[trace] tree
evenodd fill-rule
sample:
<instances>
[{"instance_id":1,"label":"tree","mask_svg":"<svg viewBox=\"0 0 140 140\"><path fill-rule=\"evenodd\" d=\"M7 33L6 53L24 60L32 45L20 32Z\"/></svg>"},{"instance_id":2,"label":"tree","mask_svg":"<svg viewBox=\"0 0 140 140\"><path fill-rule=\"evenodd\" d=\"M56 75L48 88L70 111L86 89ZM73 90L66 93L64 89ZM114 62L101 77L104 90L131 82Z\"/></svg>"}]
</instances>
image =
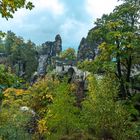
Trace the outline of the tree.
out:
<instances>
[{"instance_id":1,"label":"tree","mask_svg":"<svg viewBox=\"0 0 140 140\"><path fill-rule=\"evenodd\" d=\"M2 16L2 17L7 19L8 21L8 18L13 18L13 14L19 9L24 8L31 10L34 6L32 3L33 2L28 2L25 0L0 0L0 13Z\"/></svg>"},{"instance_id":2,"label":"tree","mask_svg":"<svg viewBox=\"0 0 140 140\"><path fill-rule=\"evenodd\" d=\"M4 88L5 90L5 88L18 86L19 82L18 83L18 78L13 74L9 72L11 71L8 71L4 65L0 65L0 88Z\"/></svg>"},{"instance_id":3,"label":"tree","mask_svg":"<svg viewBox=\"0 0 140 140\"><path fill-rule=\"evenodd\" d=\"M6 35L5 33L5 37L4 42L6 54L9 55L11 54L12 47L16 39L16 37L15 33L14 33L10 31L8 31Z\"/></svg>"},{"instance_id":4,"label":"tree","mask_svg":"<svg viewBox=\"0 0 140 140\"><path fill-rule=\"evenodd\" d=\"M31 111L29 110L24 111L20 108L23 106L27 106L27 97L29 96L28 92L22 89L11 88L7 88L3 93L4 97L3 101L2 101L0 117L0 138L3 139L11 140L18 139L31 139L31 135L28 133L27 129L28 123L31 119L33 115Z\"/></svg>"},{"instance_id":5,"label":"tree","mask_svg":"<svg viewBox=\"0 0 140 140\"><path fill-rule=\"evenodd\" d=\"M5 51L5 49L4 44L2 39L0 37L0 53L4 53Z\"/></svg>"},{"instance_id":6,"label":"tree","mask_svg":"<svg viewBox=\"0 0 140 140\"><path fill-rule=\"evenodd\" d=\"M139 64L136 61L138 57L138 50L140 50L139 46L140 40L139 24L140 14L140 9L139 0L133 1L129 0L125 0L124 3L116 7L113 12L108 15L103 15L101 19L96 19L98 20L94 23L96 24L96 28L89 36L90 39L95 40L102 40L102 42L99 47L100 51L100 53L96 60L96 61L101 62L103 62L102 65L105 68L112 66L109 64L113 64L113 68L114 66L116 67L115 71L114 71L120 82L120 91L122 96L125 97L130 96L129 87L130 89L130 79L132 67L135 64ZM115 60L114 64L112 62Z\"/></svg>"},{"instance_id":7,"label":"tree","mask_svg":"<svg viewBox=\"0 0 140 140\"><path fill-rule=\"evenodd\" d=\"M29 39L26 44L25 42L24 45L21 49L22 54L21 54L23 62L24 67L23 69L25 73L27 79L30 79L31 75L37 70L38 62L36 47L36 46L33 42L32 43ZM31 66L32 64L32 68Z\"/></svg>"},{"instance_id":8,"label":"tree","mask_svg":"<svg viewBox=\"0 0 140 140\"><path fill-rule=\"evenodd\" d=\"M24 39L21 37L17 37L13 32L9 31L7 33L4 41L5 53L6 54L8 59L8 63L11 67L14 72L19 76L24 76L22 75L26 76L23 78L28 79L31 77L32 73L36 71L38 62L37 57L36 45L32 42L30 40L25 43ZM31 66L32 64L32 68Z\"/></svg>"},{"instance_id":9,"label":"tree","mask_svg":"<svg viewBox=\"0 0 140 140\"><path fill-rule=\"evenodd\" d=\"M2 18L6 18L8 20L9 18L13 18L13 14L18 10L22 8L25 8L30 10L35 6L31 3L33 2L28 2L25 0L0 0L0 13L2 17ZM0 32L0 38L5 36L5 33L1 31Z\"/></svg>"},{"instance_id":10,"label":"tree","mask_svg":"<svg viewBox=\"0 0 140 140\"><path fill-rule=\"evenodd\" d=\"M88 79L89 84L88 87L88 94L83 103L81 114L81 118L83 126L83 129L91 135L98 138L99 139L107 139L122 140L135 139L139 139L139 135L135 131L135 127L136 129L135 123L131 122L130 119L130 115L129 108L126 108L124 104L121 102L116 100L118 92L118 83L114 75L110 74L109 75L105 75L104 77L99 79L99 78L94 76L90 76Z\"/></svg>"},{"instance_id":11,"label":"tree","mask_svg":"<svg viewBox=\"0 0 140 140\"><path fill-rule=\"evenodd\" d=\"M77 59L76 58L75 50L72 48L68 48L68 49L62 52L61 55L60 55L62 59L73 60Z\"/></svg>"},{"instance_id":12,"label":"tree","mask_svg":"<svg viewBox=\"0 0 140 140\"><path fill-rule=\"evenodd\" d=\"M61 138L61 137L66 135L70 135L77 132L78 129L79 131L79 114L78 116L79 112L78 106L77 108L75 105L76 102L74 94L71 90L71 86L66 83L66 81L61 83L60 83L58 87L55 89L56 95L54 98L53 102L52 104L48 106L48 112L45 118L46 120L47 131L48 139L57 139Z\"/></svg>"}]
</instances>

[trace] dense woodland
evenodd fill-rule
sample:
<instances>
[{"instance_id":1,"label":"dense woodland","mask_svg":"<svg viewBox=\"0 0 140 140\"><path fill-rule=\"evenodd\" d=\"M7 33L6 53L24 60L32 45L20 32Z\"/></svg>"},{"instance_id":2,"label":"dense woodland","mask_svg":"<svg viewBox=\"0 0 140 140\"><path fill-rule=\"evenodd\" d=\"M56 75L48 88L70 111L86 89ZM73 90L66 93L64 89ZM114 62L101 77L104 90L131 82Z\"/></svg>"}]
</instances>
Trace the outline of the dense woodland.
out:
<instances>
[{"instance_id":1,"label":"dense woodland","mask_svg":"<svg viewBox=\"0 0 140 140\"><path fill-rule=\"evenodd\" d=\"M41 47L36 45L31 41L26 41L21 37L16 36L11 30L6 33L1 32L0 45L0 140L139 140L140 138L140 54L140 0L122 0L122 4L116 7L113 12L96 20L94 28L89 31L87 38L88 44L98 43L98 55L92 60L78 60L74 50L70 48L64 51L60 54L60 58L64 59L77 61L76 66L83 71L88 71L90 74L81 82L74 80L68 80L71 78L68 74L59 76L57 73L52 73L53 67L49 66L50 70L47 69L46 73L43 77L39 77L32 83L32 77L38 66L38 59ZM0 0L0 12L3 17L7 19L13 17L14 12L23 7L30 9L34 7L32 3L21 0L6 1ZM87 84L86 91L83 87L82 82ZM21 66L25 73L20 73Z\"/></svg>"}]
</instances>

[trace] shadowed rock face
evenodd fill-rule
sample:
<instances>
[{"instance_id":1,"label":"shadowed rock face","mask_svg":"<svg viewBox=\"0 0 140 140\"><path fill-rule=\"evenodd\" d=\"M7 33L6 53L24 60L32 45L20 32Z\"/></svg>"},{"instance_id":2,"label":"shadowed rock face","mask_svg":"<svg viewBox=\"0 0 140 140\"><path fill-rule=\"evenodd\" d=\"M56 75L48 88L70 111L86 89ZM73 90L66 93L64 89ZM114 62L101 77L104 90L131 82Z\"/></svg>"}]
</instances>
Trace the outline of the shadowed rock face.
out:
<instances>
[{"instance_id":1,"label":"shadowed rock face","mask_svg":"<svg viewBox=\"0 0 140 140\"><path fill-rule=\"evenodd\" d=\"M37 69L38 75L44 75L46 71L47 61L48 55L40 55L39 59L38 70Z\"/></svg>"},{"instance_id":2,"label":"shadowed rock face","mask_svg":"<svg viewBox=\"0 0 140 140\"><path fill-rule=\"evenodd\" d=\"M56 53L58 56L62 50L62 40L60 35L56 35L54 44Z\"/></svg>"},{"instance_id":3,"label":"shadowed rock face","mask_svg":"<svg viewBox=\"0 0 140 140\"><path fill-rule=\"evenodd\" d=\"M40 54L38 64L39 62L38 67L38 75L44 75L46 73L47 65L52 64L52 59L51 61L52 57L56 57L57 56L61 53L62 49L62 40L60 35L56 35L55 40L56 41L48 41L42 44L42 48L39 54Z\"/></svg>"},{"instance_id":4,"label":"shadowed rock face","mask_svg":"<svg viewBox=\"0 0 140 140\"><path fill-rule=\"evenodd\" d=\"M48 55L50 57L59 55L62 50L62 40L60 35L56 35L55 40L56 41L48 41L42 44L42 49L40 53L42 54L40 55Z\"/></svg>"},{"instance_id":5,"label":"shadowed rock face","mask_svg":"<svg viewBox=\"0 0 140 140\"><path fill-rule=\"evenodd\" d=\"M88 34L86 38L83 37L78 48L78 52L77 57L78 61L83 61L87 59L88 60L94 60L94 58L98 55L99 51L98 47L101 43L102 42L101 39L96 40L92 39L93 40L88 41L88 37L89 39L91 35L92 37L92 31L96 30L98 28L96 27L92 28L88 33Z\"/></svg>"},{"instance_id":6,"label":"shadowed rock face","mask_svg":"<svg viewBox=\"0 0 140 140\"><path fill-rule=\"evenodd\" d=\"M82 38L82 39L79 46L78 51L77 57L78 61L82 61L88 59L88 60L92 59L93 60L95 56L95 52L93 48L88 42L86 38Z\"/></svg>"}]
</instances>

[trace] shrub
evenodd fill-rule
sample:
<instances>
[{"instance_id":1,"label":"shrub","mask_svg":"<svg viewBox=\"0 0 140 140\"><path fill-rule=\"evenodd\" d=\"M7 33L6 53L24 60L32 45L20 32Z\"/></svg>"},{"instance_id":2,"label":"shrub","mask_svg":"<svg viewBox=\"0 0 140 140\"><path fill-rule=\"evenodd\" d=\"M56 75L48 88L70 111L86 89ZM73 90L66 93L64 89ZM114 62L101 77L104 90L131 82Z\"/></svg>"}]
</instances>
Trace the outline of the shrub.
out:
<instances>
[{"instance_id":1,"label":"shrub","mask_svg":"<svg viewBox=\"0 0 140 140\"><path fill-rule=\"evenodd\" d=\"M53 103L48 106L48 111L45 118L46 122L47 130L47 136L48 140L51 139L59 139L63 136L66 135L70 135L74 133L79 131L79 110L75 104L76 103L75 99L74 92L70 91L74 88L71 88L71 85L70 85L65 82L63 82L59 84L59 85L55 90L56 95L53 101Z\"/></svg>"},{"instance_id":2,"label":"shrub","mask_svg":"<svg viewBox=\"0 0 140 140\"><path fill-rule=\"evenodd\" d=\"M0 139L5 140L3 139L10 140L16 140L14 139L22 140L27 139L25 140L30 140L30 135L27 131L27 130L26 126L32 116L32 113L30 112L24 112L20 110L20 107L26 105L27 101L25 102L23 101L24 97L24 96L28 95L26 91L19 89L9 88L4 91L4 98L2 102L0 113Z\"/></svg>"},{"instance_id":3,"label":"shrub","mask_svg":"<svg viewBox=\"0 0 140 140\"><path fill-rule=\"evenodd\" d=\"M105 139L122 140L126 140L134 138L134 139L137 138L135 133L134 130L134 126L130 121L130 113L128 113L124 106L120 102L116 100L118 98L116 98L118 94L118 85L116 81L118 81L111 75L106 75L106 76L99 80L93 76L89 76L89 88L88 86L89 91L89 95L88 95L83 103L83 107L81 115L82 125L82 126L86 131L92 135L97 137L100 139Z\"/></svg>"}]
</instances>

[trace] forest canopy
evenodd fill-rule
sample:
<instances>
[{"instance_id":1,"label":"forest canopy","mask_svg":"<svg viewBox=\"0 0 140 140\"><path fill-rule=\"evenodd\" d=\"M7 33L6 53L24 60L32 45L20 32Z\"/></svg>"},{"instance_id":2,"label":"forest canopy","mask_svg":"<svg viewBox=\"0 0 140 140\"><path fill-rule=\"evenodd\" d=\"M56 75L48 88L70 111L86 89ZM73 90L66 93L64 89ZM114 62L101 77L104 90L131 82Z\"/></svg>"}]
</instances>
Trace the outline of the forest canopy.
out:
<instances>
[{"instance_id":1,"label":"forest canopy","mask_svg":"<svg viewBox=\"0 0 140 140\"><path fill-rule=\"evenodd\" d=\"M140 18L140 0L122 0L122 4L118 5L110 14L105 14L100 18L95 21L95 26L89 32L86 39L82 39L79 51L83 51L79 55L86 53L82 59L78 58L74 49L72 48L62 51L62 41L60 35L56 36L55 41L49 41L42 44L42 46L38 46L30 40L26 41L11 31L8 31L3 39L0 39L0 140L24 140L22 139L29 140L33 139L38 140L140 140L140 53L140 28L139 24ZM32 9L33 7L32 3L24 0L2 0L0 2L1 6L0 12L3 18L12 18L15 11L21 8ZM45 72L39 75L38 70ZM67 64L68 61L75 63ZM93 57L88 57L89 54Z\"/></svg>"}]
</instances>

